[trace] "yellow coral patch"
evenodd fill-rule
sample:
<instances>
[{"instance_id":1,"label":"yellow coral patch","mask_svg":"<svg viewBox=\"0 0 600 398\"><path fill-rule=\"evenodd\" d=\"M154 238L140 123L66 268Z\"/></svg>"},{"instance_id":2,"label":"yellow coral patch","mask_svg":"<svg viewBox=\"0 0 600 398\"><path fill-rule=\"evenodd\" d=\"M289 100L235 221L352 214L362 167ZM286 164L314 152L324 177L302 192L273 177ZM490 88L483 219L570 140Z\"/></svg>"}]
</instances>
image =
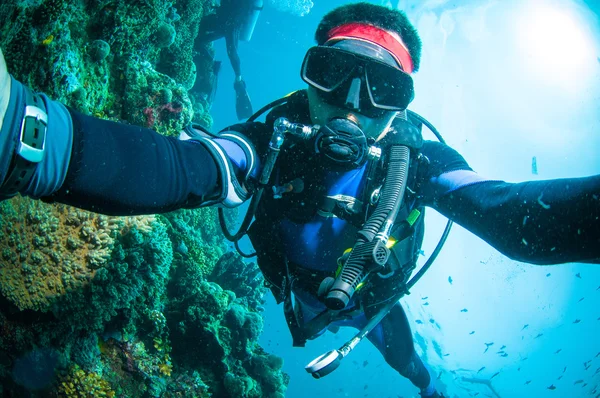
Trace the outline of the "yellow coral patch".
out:
<instances>
[{"instance_id":1,"label":"yellow coral patch","mask_svg":"<svg viewBox=\"0 0 600 398\"><path fill-rule=\"evenodd\" d=\"M91 397L102 397L111 398L115 397L115 392L111 389L110 385L107 381L103 380L101 376L95 373L82 370L79 366L74 365L63 379L58 388L59 396L68 398Z\"/></svg>"},{"instance_id":2,"label":"yellow coral patch","mask_svg":"<svg viewBox=\"0 0 600 398\"><path fill-rule=\"evenodd\" d=\"M172 365L169 363L161 363L163 364L159 364L158 366L160 373L166 376L170 377L171 375L172 369Z\"/></svg>"},{"instance_id":3,"label":"yellow coral patch","mask_svg":"<svg viewBox=\"0 0 600 398\"><path fill-rule=\"evenodd\" d=\"M54 39L54 35L49 35L47 38L42 41L42 45L47 46L52 43Z\"/></svg>"},{"instance_id":4,"label":"yellow coral patch","mask_svg":"<svg viewBox=\"0 0 600 398\"><path fill-rule=\"evenodd\" d=\"M135 228L145 233L151 232L155 220L154 216L121 217L111 217L99 215L63 205L53 205L20 197L16 197L2 204L0 215L0 292L20 309L31 309L41 311L47 311L57 298L72 290L79 289L90 281L96 273L111 257L115 238Z\"/></svg>"}]
</instances>

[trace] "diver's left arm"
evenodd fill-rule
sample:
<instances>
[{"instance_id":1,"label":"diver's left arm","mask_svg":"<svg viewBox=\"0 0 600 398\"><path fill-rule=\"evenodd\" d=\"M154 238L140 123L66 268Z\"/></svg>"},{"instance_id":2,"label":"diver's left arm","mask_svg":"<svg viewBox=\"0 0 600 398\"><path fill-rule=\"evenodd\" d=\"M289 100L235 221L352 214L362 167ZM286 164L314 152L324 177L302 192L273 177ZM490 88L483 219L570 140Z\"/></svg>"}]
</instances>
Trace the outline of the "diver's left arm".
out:
<instances>
[{"instance_id":1,"label":"diver's left arm","mask_svg":"<svg viewBox=\"0 0 600 398\"><path fill-rule=\"evenodd\" d=\"M572 178L514 183L487 180L479 176L468 167L455 167L460 162L456 161L454 168L429 179L428 186L430 206L475 234L512 259L535 264L554 264L572 262L600 262L600 175L581 178ZM455 160L459 158L466 164L460 155L454 151Z\"/></svg>"}]
</instances>

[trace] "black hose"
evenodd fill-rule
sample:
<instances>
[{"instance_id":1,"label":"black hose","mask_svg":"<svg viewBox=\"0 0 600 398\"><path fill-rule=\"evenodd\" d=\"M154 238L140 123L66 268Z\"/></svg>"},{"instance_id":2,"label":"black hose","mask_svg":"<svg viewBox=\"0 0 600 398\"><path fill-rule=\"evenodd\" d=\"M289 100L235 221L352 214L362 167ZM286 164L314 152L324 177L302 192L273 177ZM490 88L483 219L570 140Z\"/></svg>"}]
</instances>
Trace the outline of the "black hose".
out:
<instances>
[{"instance_id":1,"label":"black hose","mask_svg":"<svg viewBox=\"0 0 600 398\"><path fill-rule=\"evenodd\" d=\"M253 218L263 193L265 187L260 187L257 191L253 196L250 203L248 210L240 227L237 232L233 234L228 230L225 219L224 214L223 208L218 208L218 214L219 222L223 233L227 240L234 242L238 241L245 235L250 224Z\"/></svg>"},{"instance_id":2,"label":"black hose","mask_svg":"<svg viewBox=\"0 0 600 398\"><path fill-rule=\"evenodd\" d=\"M375 235L380 231L386 220L391 219L395 220L401 205L405 190L408 175L410 152L409 148L404 146L393 146L390 150L388 168L385 182L379 202L375 210L361 230L372 236L368 241L372 240Z\"/></svg>"},{"instance_id":3,"label":"black hose","mask_svg":"<svg viewBox=\"0 0 600 398\"><path fill-rule=\"evenodd\" d=\"M425 273L430 267L440 252L448 236L452 226L453 222L449 221L446 225L445 229L442 236L439 241L431 255L424 265L421 268L418 273L413 276L409 281L406 286L406 290L411 289L416 283Z\"/></svg>"},{"instance_id":4,"label":"black hose","mask_svg":"<svg viewBox=\"0 0 600 398\"><path fill-rule=\"evenodd\" d=\"M384 264L389 252L385 249L377 246L378 242L373 239L389 221L393 225L401 206L407 182L410 157L410 149L405 146L393 146L390 150L390 157L382 194L376 209L358 234L357 242L337 278L329 283L326 278L322 283L332 284L327 288L328 292L324 302L328 308L336 310L344 308L349 302L358 286L373 269L373 265L377 264L380 260ZM377 262L373 263L373 256L377 256ZM388 253L383 253L381 249Z\"/></svg>"},{"instance_id":5,"label":"black hose","mask_svg":"<svg viewBox=\"0 0 600 398\"><path fill-rule=\"evenodd\" d=\"M446 144L445 140L443 138L437 129L426 119L420 115L413 111L409 110L407 110L407 111L409 115L423 124L432 131L432 132L440 142Z\"/></svg>"}]
</instances>

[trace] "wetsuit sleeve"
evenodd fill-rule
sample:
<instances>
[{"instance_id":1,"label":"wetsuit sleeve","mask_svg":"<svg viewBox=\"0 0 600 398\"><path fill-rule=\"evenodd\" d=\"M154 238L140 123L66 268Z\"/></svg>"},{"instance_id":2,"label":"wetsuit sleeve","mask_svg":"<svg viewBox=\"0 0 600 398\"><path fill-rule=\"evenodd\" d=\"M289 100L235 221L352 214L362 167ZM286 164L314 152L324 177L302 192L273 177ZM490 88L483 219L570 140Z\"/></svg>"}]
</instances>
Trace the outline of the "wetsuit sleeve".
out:
<instances>
[{"instance_id":1,"label":"wetsuit sleeve","mask_svg":"<svg viewBox=\"0 0 600 398\"><path fill-rule=\"evenodd\" d=\"M220 189L216 162L205 147L194 141L180 141L174 138L165 137L149 129L99 119L84 115L70 109L73 126L73 148L66 178L61 188L45 200L56 201L92 211L112 215L126 215L160 213L182 208L197 207L219 195Z\"/></svg>"},{"instance_id":2,"label":"wetsuit sleeve","mask_svg":"<svg viewBox=\"0 0 600 398\"><path fill-rule=\"evenodd\" d=\"M429 175L423 177L426 182L423 187L423 199L425 203L472 232L501 252L514 260L537 264L554 264L570 262L600 262L600 176L514 183L484 179L473 172L461 156L449 147L445 146L426 151L431 164L437 166L429 170Z\"/></svg>"}]
</instances>

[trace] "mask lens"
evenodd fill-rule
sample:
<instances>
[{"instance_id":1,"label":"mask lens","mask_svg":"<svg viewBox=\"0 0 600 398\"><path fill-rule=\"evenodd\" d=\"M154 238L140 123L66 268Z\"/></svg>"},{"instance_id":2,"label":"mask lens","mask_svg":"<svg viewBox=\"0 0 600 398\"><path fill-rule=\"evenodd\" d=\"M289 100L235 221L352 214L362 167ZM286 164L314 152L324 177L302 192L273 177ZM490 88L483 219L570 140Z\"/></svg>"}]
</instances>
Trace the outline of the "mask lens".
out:
<instances>
[{"instance_id":1,"label":"mask lens","mask_svg":"<svg viewBox=\"0 0 600 398\"><path fill-rule=\"evenodd\" d=\"M323 91L328 92L333 90L346 80L353 70L355 65L355 59L353 55L342 51L336 51L335 49L319 47L313 47L308 51L303 63L302 70L302 79L307 83Z\"/></svg>"},{"instance_id":2,"label":"mask lens","mask_svg":"<svg viewBox=\"0 0 600 398\"><path fill-rule=\"evenodd\" d=\"M402 110L406 109L414 97L414 91L412 78L407 74L393 67L377 62L370 62L366 64L367 74L366 72L370 98L373 104L376 108L390 110Z\"/></svg>"}]
</instances>

